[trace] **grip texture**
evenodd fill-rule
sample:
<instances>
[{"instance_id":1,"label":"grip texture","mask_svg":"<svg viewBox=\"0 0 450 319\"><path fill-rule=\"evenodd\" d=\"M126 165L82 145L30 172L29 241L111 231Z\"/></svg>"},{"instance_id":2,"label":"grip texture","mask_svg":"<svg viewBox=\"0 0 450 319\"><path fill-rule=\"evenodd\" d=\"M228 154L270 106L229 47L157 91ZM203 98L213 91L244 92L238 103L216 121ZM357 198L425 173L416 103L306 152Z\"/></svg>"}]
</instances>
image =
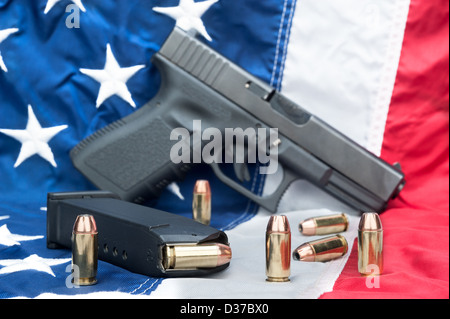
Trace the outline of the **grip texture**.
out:
<instances>
[{"instance_id":1,"label":"grip texture","mask_svg":"<svg viewBox=\"0 0 450 319\"><path fill-rule=\"evenodd\" d=\"M171 147L170 136L172 129L158 117L147 122L138 120L128 121L120 120L96 132L83 141L72 150L71 155L74 165L98 187L103 190L107 190L118 195L124 200L140 203L159 197L163 190L172 182L183 179L190 168L190 165L172 163L170 156ZM146 118L151 117L148 113Z\"/></svg>"},{"instance_id":2,"label":"grip texture","mask_svg":"<svg viewBox=\"0 0 450 319\"><path fill-rule=\"evenodd\" d=\"M149 176L151 176L170 162L169 154L171 146L168 142L170 137L171 130L162 122L157 120L150 123L145 127L121 139L119 139L91 154L86 159L86 164L97 171L119 187L126 191L130 189L137 184L141 183Z\"/></svg>"}]
</instances>

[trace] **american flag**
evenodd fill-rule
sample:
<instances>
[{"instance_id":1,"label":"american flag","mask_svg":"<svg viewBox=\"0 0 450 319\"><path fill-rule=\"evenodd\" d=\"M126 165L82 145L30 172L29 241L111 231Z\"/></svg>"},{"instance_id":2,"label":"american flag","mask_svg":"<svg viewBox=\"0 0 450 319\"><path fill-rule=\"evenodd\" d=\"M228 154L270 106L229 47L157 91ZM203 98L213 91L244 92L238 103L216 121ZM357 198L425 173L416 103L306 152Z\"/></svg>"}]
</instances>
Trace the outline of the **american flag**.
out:
<instances>
[{"instance_id":1,"label":"american flag","mask_svg":"<svg viewBox=\"0 0 450 319\"><path fill-rule=\"evenodd\" d=\"M0 298L76 295L119 293L127 296L186 297L279 297L279 288L264 286L264 259L256 269L262 272L255 278L251 275L234 278L243 284L223 294L211 295L206 285L204 291L190 289L199 282L145 277L100 261L97 285L78 289L66 284L70 273L70 251L46 249L46 197L48 192L92 190L96 189L73 166L69 157L70 150L86 137L109 124L134 112L156 96L162 77L150 61L175 26L196 31L202 39L218 52L279 90L368 149L392 162L406 157L406 153L390 151L396 142L387 145L383 137L392 135L389 115L410 8L424 0L339 1L323 0L201 0L0 0ZM269 214L217 181L208 167L200 166L190 173L185 181L172 186L151 206L190 217L193 185L197 179L210 179L213 192L213 213L212 226L230 233L231 245L237 249L230 269L213 279L233 282L233 272L241 265L248 265L243 249L263 249L251 245L251 238L263 238L254 225L265 224ZM293 231L296 222L321 209L345 211L350 209L300 180L288 192L280 205L280 213L291 212ZM316 298L332 289L341 272L354 259L347 257L336 264L314 267L307 291L302 291L301 268L286 297ZM276 183L276 176L267 179L255 174L248 186L256 193L270 192ZM352 245L357 233L354 228L348 239ZM446 10L448 19L448 3L441 1ZM406 166L406 172L415 171ZM326 283L318 284L325 277Z\"/></svg>"}]
</instances>

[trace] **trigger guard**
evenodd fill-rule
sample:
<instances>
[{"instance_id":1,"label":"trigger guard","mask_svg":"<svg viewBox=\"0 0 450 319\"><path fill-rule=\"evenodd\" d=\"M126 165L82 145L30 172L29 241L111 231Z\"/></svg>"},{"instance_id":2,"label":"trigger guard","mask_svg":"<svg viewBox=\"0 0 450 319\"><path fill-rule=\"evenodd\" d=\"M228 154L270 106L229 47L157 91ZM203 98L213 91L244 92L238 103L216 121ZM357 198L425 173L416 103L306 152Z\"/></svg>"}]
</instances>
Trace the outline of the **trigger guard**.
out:
<instances>
[{"instance_id":1,"label":"trigger guard","mask_svg":"<svg viewBox=\"0 0 450 319\"><path fill-rule=\"evenodd\" d=\"M244 163L235 163L233 164L234 168L234 171L236 176L239 180L241 183L248 182L251 180L251 177L249 172L248 165Z\"/></svg>"},{"instance_id":2,"label":"trigger guard","mask_svg":"<svg viewBox=\"0 0 450 319\"><path fill-rule=\"evenodd\" d=\"M253 201L262 207L268 210L273 213L277 213L278 205L287 189L297 178L295 174L289 170L285 169L283 171L284 176L282 181L280 185L274 193L270 195L262 197L254 194L250 191L241 185L231 179L222 172L218 163L214 162L210 164L216 176L225 184L241 194L246 197Z\"/></svg>"}]
</instances>

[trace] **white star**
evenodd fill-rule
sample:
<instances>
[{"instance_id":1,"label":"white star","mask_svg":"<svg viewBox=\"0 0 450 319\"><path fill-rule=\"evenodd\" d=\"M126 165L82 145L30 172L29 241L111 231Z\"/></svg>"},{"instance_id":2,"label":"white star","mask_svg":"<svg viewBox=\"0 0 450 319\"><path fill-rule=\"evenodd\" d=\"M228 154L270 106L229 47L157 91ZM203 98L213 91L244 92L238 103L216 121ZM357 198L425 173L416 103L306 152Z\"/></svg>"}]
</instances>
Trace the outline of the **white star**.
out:
<instances>
[{"instance_id":1,"label":"white star","mask_svg":"<svg viewBox=\"0 0 450 319\"><path fill-rule=\"evenodd\" d=\"M21 240L22 241L28 241L40 239L44 238L44 236L27 236L12 234L8 229L6 225L3 225L0 229L0 245L11 247L11 246L20 245Z\"/></svg>"},{"instance_id":2,"label":"white star","mask_svg":"<svg viewBox=\"0 0 450 319\"><path fill-rule=\"evenodd\" d=\"M121 68L113 54L110 44L107 45L106 59L105 68L100 70L86 69L80 69L80 72L92 78L101 84L96 104L97 108L99 108L103 102L112 96L117 95L130 104L134 109L136 105L132 98L131 94L127 87L126 82L140 70L145 68L145 65L140 65L129 67Z\"/></svg>"},{"instance_id":3,"label":"white star","mask_svg":"<svg viewBox=\"0 0 450 319\"><path fill-rule=\"evenodd\" d=\"M0 30L0 44L10 36L10 35L19 31L19 29L15 28L9 28L11 29ZM7 68L4 62L0 50L0 67L4 72L8 72Z\"/></svg>"},{"instance_id":4,"label":"white star","mask_svg":"<svg viewBox=\"0 0 450 319\"><path fill-rule=\"evenodd\" d=\"M44 13L47 14L55 5L56 4L62 0L48 0ZM86 10L81 1L82 0L69 0L71 1L75 4L84 12L86 12Z\"/></svg>"},{"instance_id":5,"label":"white star","mask_svg":"<svg viewBox=\"0 0 450 319\"><path fill-rule=\"evenodd\" d=\"M56 277L54 273L50 267L58 265L71 261L71 258L59 259L50 259L42 258L37 255L32 255L24 259L20 259L0 260L0 265L5 267L0 269L0 274L7 274L22 271L30 270L34 270L47 273L54 277Z\"/></svg>"},{"instance_id":6,"label":"white star","mask_svg":"<svg viewBox=\"0 0 450 319\"><path fill-rule=\"evenodd\" d=\"M0 132L13 138L22 143L22 146L17 160L14 166L16 168L22 164L27 159L36 154L49 162L53 167L57 167L52 151L48 144L49 141L60 132L68 128L68 126L64 125L47 128L42 128L33 111L30 104L28 107L28 122L25 130L0 129Z\"/></svg>"},{"instance_id":7,"label":"white star","mask_svg":"<svg viewBox=\"0 0 450 319\"><path fill-rule=\"evenodd\" d=\"M201 18L206 11L214 4L220 0L209 0L201 2L194 2L194 0L180 0L179 6L175 7L156 7L152 9L155 11L164 14L176 20L176 26L177 26L187 32L196 31L206 38L208 41L212 41L212 39L209 35L207 31Z\"/></svg>"},{"instance_id":8,"label":"white star","mask_svg":"<svg viewBox=\"0 0 450 319\"><path fill-rule=\"evenodd\" d=\"M184 201L185 199L181 192L179 185L177 183L173 183L169 185L168 184L167 189L175 195L180 199Z\"/></svg>"}]
</instances>

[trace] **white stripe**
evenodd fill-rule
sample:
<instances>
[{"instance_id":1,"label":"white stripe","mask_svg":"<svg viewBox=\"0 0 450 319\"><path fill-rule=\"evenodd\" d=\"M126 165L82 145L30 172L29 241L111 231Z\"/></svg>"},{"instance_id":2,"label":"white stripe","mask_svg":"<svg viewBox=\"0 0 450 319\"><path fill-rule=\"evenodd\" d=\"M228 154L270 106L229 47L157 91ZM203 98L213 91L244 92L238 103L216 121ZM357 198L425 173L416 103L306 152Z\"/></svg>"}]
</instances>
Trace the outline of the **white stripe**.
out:
<instances>
[{"instance_id":1,"label":"white stripe","mask_svg":"<svg viewBox=\"0 0 450 319\"><path fill-rule=\"evenodd\" d=\"M395 84L396 77L400 59L406 24L409 11L410 0L400 0L395 2L391 24L387 27L390 31L388 35L386 53L387 58L384 65L378 86L376 99L373 106L367 144L367 148L375 154L380 155L381 153L387 118L388 118L389 108Z\"/></svg>"},{"instance_id":2,"label":"white stripe","mask_svg":"<svg viewBox=\"0 0 450 319\"><path fill-rule=\"evenodd\" d=\"M144 282L138 287L130 293L133 294L137 292L135 291L137 291L143 287L143 285L145 285L150 279L150 278L148 279Z\"/></svg>"},{"instance_id":3,"label":"white stripe","mask_svg":"<svg viewBox=\"0 0 450 319\"><path fill-rule=\"evenodd\" d=\"M272 76L270 84L271 85L273 86L274 84L275 77L278 64L279 50L282 35L283 31L284 22L286 9L287 7L288 0L285 0L284 2L283 11L281 17L280 27L279 29L277 42L276 49L275 62L273 68Z\"/></svg>"},{"instance_id":4,"label":"white stripe","mask_svg":"<svg viewBox=\"0 0 450 319\"><path fill-rule=\"evenodd\" d=\"M289 42L291 28L294 15L294 9L297 1L293 0L291 6L289 21L288 23L285 40L283 52L283 58L281 66L281 70L279 74L278 85L277 90L281 90L283 74L284 74L286 60L287 58L287 54Z\"/></svg>"},{"instance_id":5,"label":"white stripe","mask_svg":"<svg viewBox=\"0 0 450 319\"><path fill-rule=\"evenodd\" d=\"M139 294L141 295L145 295L149 289L150 291L154 286L155 285L160 282L158 281L160 280L156 280L150 285L152 286L150 286L141 293Z\"/></svg>"},{"instance_id":6,"label":"white stripe","mask_svg":"<svg viewBox=\"0 0 450 319\"><path fill-rule=\"evenodd\" d=\"M289 49L284 76L283 93L317 116L338 129L358 143L375 151L379 150L383 135L390 99L397 70L409 5L409 0L340 0L303 0L298 2L291 33Z\"/></svg>"}]
</instances>

